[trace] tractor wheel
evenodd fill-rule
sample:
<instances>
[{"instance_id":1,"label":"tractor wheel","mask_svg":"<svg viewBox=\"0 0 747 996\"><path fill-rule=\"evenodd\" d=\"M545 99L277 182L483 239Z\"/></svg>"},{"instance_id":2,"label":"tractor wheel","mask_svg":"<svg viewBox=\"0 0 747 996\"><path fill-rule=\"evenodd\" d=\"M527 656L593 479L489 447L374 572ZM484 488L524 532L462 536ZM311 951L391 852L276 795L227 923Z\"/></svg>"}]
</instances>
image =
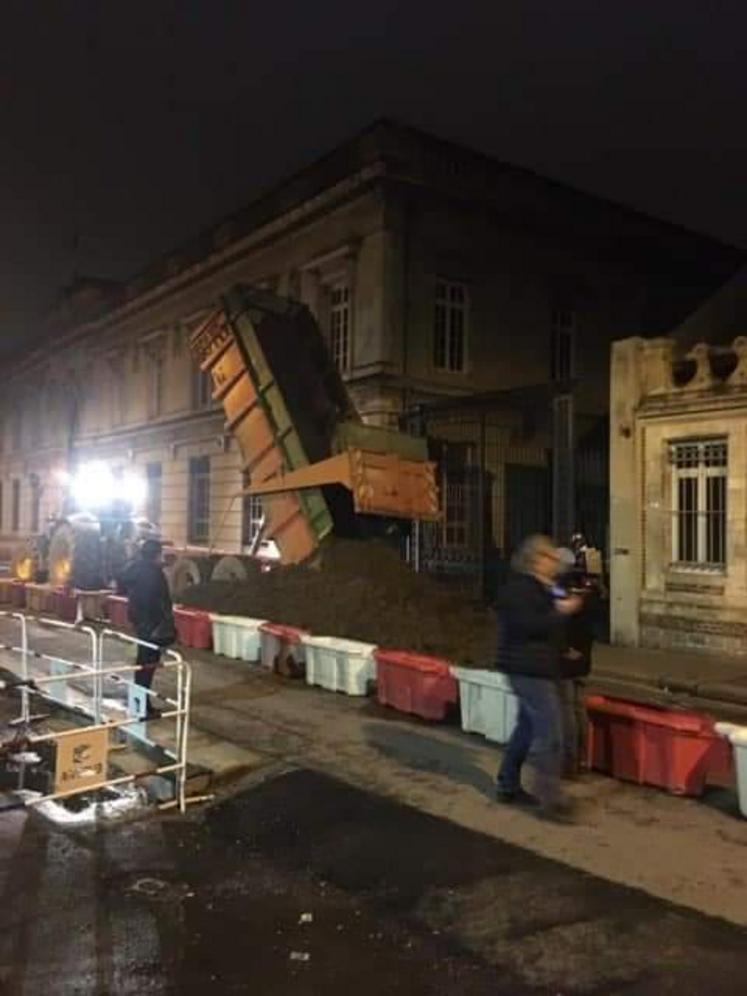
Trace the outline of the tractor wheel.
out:
<instances>
[{"instance_id":1,"label":"tractor wheel","mask_svg":"<svg viewBox=\"0 0 747 996\"><path fill-rule=\"evenodd\" d=\"M11 565L11 576L21 581L32 582L41 580L40 576L43 571L43 560L37 538L30 538L17 548L13 555Z\"/></svg>"},{"instance_id":2,"label":"tractor wheel","mask_svg":"<svg viewBox=\"0 0 747 996\"><path fill-rule=\"evenodd\" d=\"M184 556L178 558L168 572L168 579L172 596L176 601L190 587L210 581L216 557L190 557Z\"/></svg>"},{"instance_id":3,"label":"tractor wheel","mask_svg":"<svg viewBox=\"0 0 747 996\"><path fill-rule=\"evenodd\" d=\"M210 581L241 582L246 581L248 577L248 573L246 563L239 557L227 555L220 558L216 563L213 568Z\"/></svg>"},{"instance_id":4,"label":"tractor wheel","mask_svg":"<svg viewBox=\"0 0 747 996\"><path fill-rule=\"evenodd\" d=\"M58 525L51 537L49 552L49 580L54 585L71 585L76 588L86 590L96 590L103 587L100 534L97 527L89 523L68 522Z\"/></svg>"}]
</instances>

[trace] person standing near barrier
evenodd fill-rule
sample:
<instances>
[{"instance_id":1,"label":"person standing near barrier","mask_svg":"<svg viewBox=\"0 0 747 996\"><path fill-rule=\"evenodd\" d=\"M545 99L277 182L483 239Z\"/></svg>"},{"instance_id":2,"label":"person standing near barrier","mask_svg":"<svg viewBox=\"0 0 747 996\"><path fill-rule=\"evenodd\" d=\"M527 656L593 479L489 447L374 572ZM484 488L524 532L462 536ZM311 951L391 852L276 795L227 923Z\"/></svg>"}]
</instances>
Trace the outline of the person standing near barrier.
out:
<instances>
[{"instance_id":1,"label":"person standing near barrier","mask_svg":"<svg viewBox=\"0 0 747 996\"><path fill-rule=\"evenodd\" d=\"M125 570L120 580L121 589L128 598L128 617L138 639L157 645L153 648L138 644L136 662L139 667L147 668L135 673L135 682L144 688L151 689L156 666L160 665L162 648L175 643L176 633L171 597L162 566L162 545L158 540L148 539L142 545L138 555ZM147 715L153 719L159 714L153 706L149 695Z\"/></svg>"},{"instance_id":2,"label":"person standing near barrier","mask_svg":"<svg viewBox=\"0 0 747 996\"><path fill-rule=\"evenodd\" d=\"M563 796L560 782L564 760L564 730L560 682L563 676L561 655L565 647L566 621L581 609L581 600L574 594L560 600L552 588L561 563L559 552L547 536L536 535L525 539L512 561L514 574L501 593L498 603L500 626L497 669L506 673L519 704L517 723L507 745L497 777L496 797L499 802L518 805L538 805L540 817L557 822L568 822L571 818L570 804ZM523 789L521 782L522 767L529 757L536 773L535 798Z\"/></svg>"},{"instance_id":3,"label":"person standing near barrier","mask_svg":"<svg viewBox=\"0 0 747 996\"><path fill-rule=\"evenodd\" d=\"M567 619L561 656L561 670L560 693L563 718L564 744L564 762L563 777L574 780L584 770L587 738L587 719L584 701L587 680L592 667L593 628L597 597L595 591L588 588L576 589L572 579L567 589L580 597L581 606L578 612ZM559 597L568 597L565 590Z\"/></svg>"},{"instance_id":4,"label":"person standing near barrier","mask_svg":"<svg viewBox=\"0 0 747 996\"><path fill-rule=\"evenodd\" d=\"M591 549L580 534L574 537L575 546L579 547L575 555L572 550L560 550L561 562L561 576L556 587L556 598L565 599L569 592L578 595L581 600L581 609L567 620L564 637L564 645L560 659L560 698L563 714L564 778L576 778L585 767L587 722L584 701L587 680L591 671L594 634L599 614L600 590L599 578L587 571L586 551Z\"/></svg>"}]
</instances>

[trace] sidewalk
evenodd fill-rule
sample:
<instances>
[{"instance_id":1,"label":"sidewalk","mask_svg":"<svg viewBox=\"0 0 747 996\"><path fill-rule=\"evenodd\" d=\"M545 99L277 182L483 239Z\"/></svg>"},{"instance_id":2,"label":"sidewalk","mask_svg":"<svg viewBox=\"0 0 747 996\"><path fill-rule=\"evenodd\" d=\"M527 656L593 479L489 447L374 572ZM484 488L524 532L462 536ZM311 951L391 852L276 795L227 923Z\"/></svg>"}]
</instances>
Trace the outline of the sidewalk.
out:
<instances>
[{"instance_id":1,"label":"sidewalk","mask_svg":"<svg viewBox=\"0 0 747 996\"><path fill-rule=\"evenodd\" d=\"M619 684L630 685L629 695L638 693L642 699L659 702L689 704L737 721L747 721L747 657L742 658L630 647L619 647L599 644L594 647L594 668L591 683L603 690L620 693Z\"/></svg>"},{"instance_id":2,"label":"sidewalk","mask_svg":"<svg viewBox=\"0 0 747 996\"><path fill-rule=\"evenodd\" d=\"M193 730L209 747L219 775L230 778L238 747L257 781L295 767L309 767L496 838L525 847L583 870L698 910L747 926L747 875L744 870L747 822L738 818L734 796L714 790L703 800L689 800L591 775L570 788L581 808L581 823L574 827L549 827L528 814L496 805L492 785L501 750L478 737L464 734L456 726L434 725L411 719L368 700L349 698L280 678L254 666L195 652L191 654L195 678L192 717ZM201 764L199 753L192 753L192 760Z\"/></svg>"},{"instance_id":3,"label":"sidewalk","mask_svg":"<svg viewBox=\"0 0 747 996\"><path fill-rule=\"evenodd\" d=\"M591 775L570 787L580 806L580 824L572 827L547 826L529 814L495 804L492 792L500 750L480 737L465 734L456 726L420 722L379 706L374 701L337 695L276 676L256 666L195 651L184 651L194 674L189 760L214 770L216 791L245 787L297 767L311 768L495 838L518 845L582 870L709 914L747 926L747 874L744 868L747 822L738 818L735 795L714 789L702 800L689 800ZM156 676L155 688L168 695L169 674L165 671ZM154 723L154 739L160 740L160 723ZM65 634L65 642L77 639Z\"/></svg>"}]
</instances>

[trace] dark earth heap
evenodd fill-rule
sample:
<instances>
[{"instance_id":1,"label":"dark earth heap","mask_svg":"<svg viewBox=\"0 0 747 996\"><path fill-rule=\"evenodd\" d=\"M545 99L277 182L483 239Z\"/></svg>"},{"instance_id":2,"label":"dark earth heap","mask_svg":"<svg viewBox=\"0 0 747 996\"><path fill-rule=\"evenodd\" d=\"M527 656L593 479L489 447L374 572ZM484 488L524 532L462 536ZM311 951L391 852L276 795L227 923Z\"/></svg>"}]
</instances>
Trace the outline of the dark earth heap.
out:
<instances>
[{"instance_id":1,"label":"dark earth heap","mask_svg":"<svg viewBox=\"0 0 747 996\"><path fill-rule=\"evenodd\" d=\"M242 615L302 627L318 635L355 639L389 647L445 657L457 663L479 667L490 667L493 658L496 627L492 613L450 586L409 568L396 550L379 541L326 540L316 566L279 566L263 572L257 563L251 565L247 581L210 582L192 587L180 598L182 604L228 615Z\"/></svg>"}]
</instances>

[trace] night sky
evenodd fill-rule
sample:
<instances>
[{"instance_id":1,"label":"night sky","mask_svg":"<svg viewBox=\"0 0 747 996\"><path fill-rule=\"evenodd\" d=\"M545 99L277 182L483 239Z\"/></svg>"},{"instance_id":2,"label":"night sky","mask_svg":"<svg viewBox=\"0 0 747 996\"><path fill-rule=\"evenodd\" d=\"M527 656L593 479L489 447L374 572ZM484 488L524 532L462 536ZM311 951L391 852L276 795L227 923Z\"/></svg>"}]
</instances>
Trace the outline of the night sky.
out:
<instances>
[{"instance_id":1,"label":"night sky","mask_svg":"<svg viewBox=\"0 0 747 996\"><path fill-rule=\"evenodd\" d=\"M279 0L128 0L4 0L0 6L0 233L0 348L7 350L38 333L39 318L60 288L78 274L123 278L381 116L391 117L747 248L747 133L744 126L747 86L744 50L747 5L731 0L588 0L522 0L462 2Z\"/></svg>"}]
</instances>

